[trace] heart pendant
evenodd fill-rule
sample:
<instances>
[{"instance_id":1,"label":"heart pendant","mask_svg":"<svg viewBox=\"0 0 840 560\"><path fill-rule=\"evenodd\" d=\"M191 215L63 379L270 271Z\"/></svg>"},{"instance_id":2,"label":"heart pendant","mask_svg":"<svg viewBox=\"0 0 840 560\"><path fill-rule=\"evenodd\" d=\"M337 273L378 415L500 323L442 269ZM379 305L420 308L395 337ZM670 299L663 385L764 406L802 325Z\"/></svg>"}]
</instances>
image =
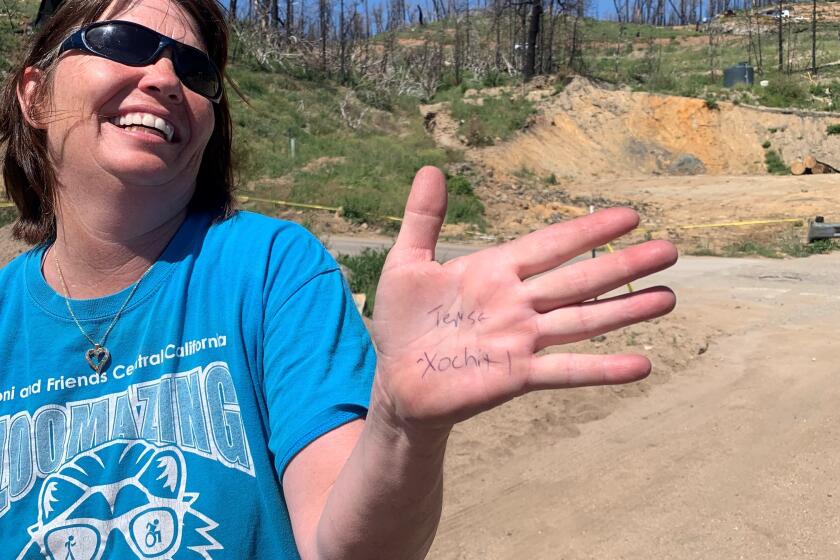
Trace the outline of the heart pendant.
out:
<instances>
[{"instance_id":1,"label":"heart pendant","mask_svg":"<svg viewBox=\"0 0 840 560\"><path fill-rule=\"evenodd\" d=\"M102 372L107 366L110 361L110 353L104 346L96 346L86 351L85 358L90 367L98 374L101 374Z\"/></svg>"}]
</instances>

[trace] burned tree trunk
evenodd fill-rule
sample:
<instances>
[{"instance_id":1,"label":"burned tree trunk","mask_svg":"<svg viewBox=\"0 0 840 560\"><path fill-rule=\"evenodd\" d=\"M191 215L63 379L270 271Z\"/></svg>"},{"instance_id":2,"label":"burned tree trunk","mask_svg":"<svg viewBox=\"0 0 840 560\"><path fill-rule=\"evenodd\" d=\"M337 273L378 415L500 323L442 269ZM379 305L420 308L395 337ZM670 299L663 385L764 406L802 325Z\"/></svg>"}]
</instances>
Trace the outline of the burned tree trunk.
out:
<instances>
[{"instance_id":1,"label":"burned tree trunk","mask_svg":"<svg viewBox=\"0 0 840 560\"><path fill-rule=\"evenodd\" d=\"M526 53L523 69L523 78L527 81L534 77L535 70L537 41L540 31L540 24L542 16L542 4L541 0L533 0L531 8L531 13L528 31Z\"/></svg>"}]
</instances>

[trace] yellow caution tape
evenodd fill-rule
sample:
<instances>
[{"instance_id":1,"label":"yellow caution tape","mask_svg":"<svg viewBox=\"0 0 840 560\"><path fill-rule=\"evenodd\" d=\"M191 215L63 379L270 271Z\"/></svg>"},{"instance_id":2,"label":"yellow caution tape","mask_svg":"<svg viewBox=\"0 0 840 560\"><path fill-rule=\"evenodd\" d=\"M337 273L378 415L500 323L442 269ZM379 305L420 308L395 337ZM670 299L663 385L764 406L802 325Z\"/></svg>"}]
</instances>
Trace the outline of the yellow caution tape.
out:
<instances>
[{"instance_id":1,"label":"yellow caution tape","mask_svg":"<svg viewBox=\"0 0 840 560\"><path fill-rule=\"evenodd\" d=\"M330 207L318 205L292 202L286 201L267 199L248 196L237 196L238 200L243 203L251 201L268 203L287 206L330 211L335 212L340 209L336 207Z\"/></svg>"},{"instance_id":2,"label":"yellow caution tape","mask_svg":"<svg viewBox=\"0 0 840 560\"><path fill-rule=\"evenodd\" d=\"M331 212L336 212L342 209L338 207L331 207L319 205L302 203L254 197L245 195L242 195L237 197L240 202L247 202L251 201L268 203L278 205L301 208L330 211ZM384 216L383 219L391 221L401 222L402 218L390 216Z\"/></svg>"},{"instance_id":3,"label":"yellow caution tape","mask_svg":"<svg viewBox=\"0 0 840 560\"><path fill-rule=\"evenodd\" d=\"M754 220L719 223L696 224L694 225L678 226L673 229L693 229L706 228L729 227L736 227L754 225L759 225L781 223L790 223L803 222L804 220L800 218L788 218L784 219Z\"/></svg>"},{"instance_id":4,"label":"yellow caution tape","mask_svg":"<svg viewBox=\"0 0 840 560\"><path fill-rule=\"evenodd\" d=\"M803 223L806 221L801 218L785 218L783 219L772 219L756 220L738 221L718 223L711 223L695 224L679 226L662 227L657 229L637 228L635 231L643 233L653 233L658 231L675 230L685 230L711 228L734 227L787 223Z\"/></svg>"},{"instance_id":5,"label":"yellow caution tape","mask_svg":"<svg viewBox=\"0 0 840 560\"><path fill-rule=\"evenodd\" d=\"M682 230L727 227L736 227L784 223L801 223L805 221L800 218L784 218L782 219L771 219L697 224L678 226L660 228L656 229L638 228L635 231L642 233L653 233L658 231L673 230ZM292 207L337 212L342 209L339 207L332 207L320 205L301 203L241 195L237 197L241 203L252 201ZM382 218L389 221L401 222L403 218L392 216L383 216Z\"/></svg>"}]
</instances>

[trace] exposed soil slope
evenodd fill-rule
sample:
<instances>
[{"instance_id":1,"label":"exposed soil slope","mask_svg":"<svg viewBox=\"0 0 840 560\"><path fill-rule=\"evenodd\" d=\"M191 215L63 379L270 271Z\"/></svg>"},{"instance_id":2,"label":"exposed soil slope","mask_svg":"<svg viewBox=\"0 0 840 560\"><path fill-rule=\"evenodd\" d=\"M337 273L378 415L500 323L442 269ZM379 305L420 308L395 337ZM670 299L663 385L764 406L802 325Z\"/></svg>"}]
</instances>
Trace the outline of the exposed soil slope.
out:
<instances>
[{"instance_id":1,"label":"exposed soil slope","mask_svg":"<svg viewBox=\"0 0 840 560\"><path fill-rule=\"evenodd\" d=\"M483 150L472 155L495 172L509 175L525 168L541 176L554 175L571 179L594 177L628 177L644 175L686 175L703 174L752 175L765 173L763 142L769 141L787 162L812 152L821 161L840 163L840 136L826 136L826 126L839 120L827 114L790 114L744 107L721 102L716 109L709 109L704 100L621 90L610 90L598 87L579 77L560 93L543 102L540 107L540 115L528 129L509 142Z\"/></svg>"}]
</instances>

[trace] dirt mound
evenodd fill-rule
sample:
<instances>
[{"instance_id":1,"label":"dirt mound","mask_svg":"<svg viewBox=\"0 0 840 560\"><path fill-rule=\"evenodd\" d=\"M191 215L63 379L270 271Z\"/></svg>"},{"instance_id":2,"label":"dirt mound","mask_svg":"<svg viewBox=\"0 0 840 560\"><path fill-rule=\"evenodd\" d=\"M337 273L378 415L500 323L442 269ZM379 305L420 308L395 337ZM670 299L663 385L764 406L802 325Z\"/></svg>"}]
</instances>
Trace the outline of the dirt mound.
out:
<instances>
[{"instance_id":1,"label":"dirt mound","mask_svg":"<svg viewBox=\"0 0 840 560\"><path fill-rule=\"evenodd\" d=\"M800 114L751 108L720 102L717 108L709 108L704 100L601 88L579 77L562 92L541 104L540 115L532 125L509 142L474 152L472 157L497 173L514 174L526 170L541 176L554 175L559 178L616 177L705 174L718 175L753 175L765 173L763 144L768 141L788 163L805 154L812 153L819 159L831 163L840 162L840 137L826 135L826 126L838 120L827 114Z\"/></svg>"},{"instance_id":2,"label":"dirt mound","mask_svg":"<svg viewBox=\"0 0 840 560\"><path fill-rule=\"evenodd\" d=\"M426 105L420 105L419 109L424 118L424 124L427 130L433 137L437 144L447 149L462 150L466 144L459 139L458 130L459 123L450 115L448 108L448 103L443 102L441 103Z\"/></svg>"}]
</instances>

